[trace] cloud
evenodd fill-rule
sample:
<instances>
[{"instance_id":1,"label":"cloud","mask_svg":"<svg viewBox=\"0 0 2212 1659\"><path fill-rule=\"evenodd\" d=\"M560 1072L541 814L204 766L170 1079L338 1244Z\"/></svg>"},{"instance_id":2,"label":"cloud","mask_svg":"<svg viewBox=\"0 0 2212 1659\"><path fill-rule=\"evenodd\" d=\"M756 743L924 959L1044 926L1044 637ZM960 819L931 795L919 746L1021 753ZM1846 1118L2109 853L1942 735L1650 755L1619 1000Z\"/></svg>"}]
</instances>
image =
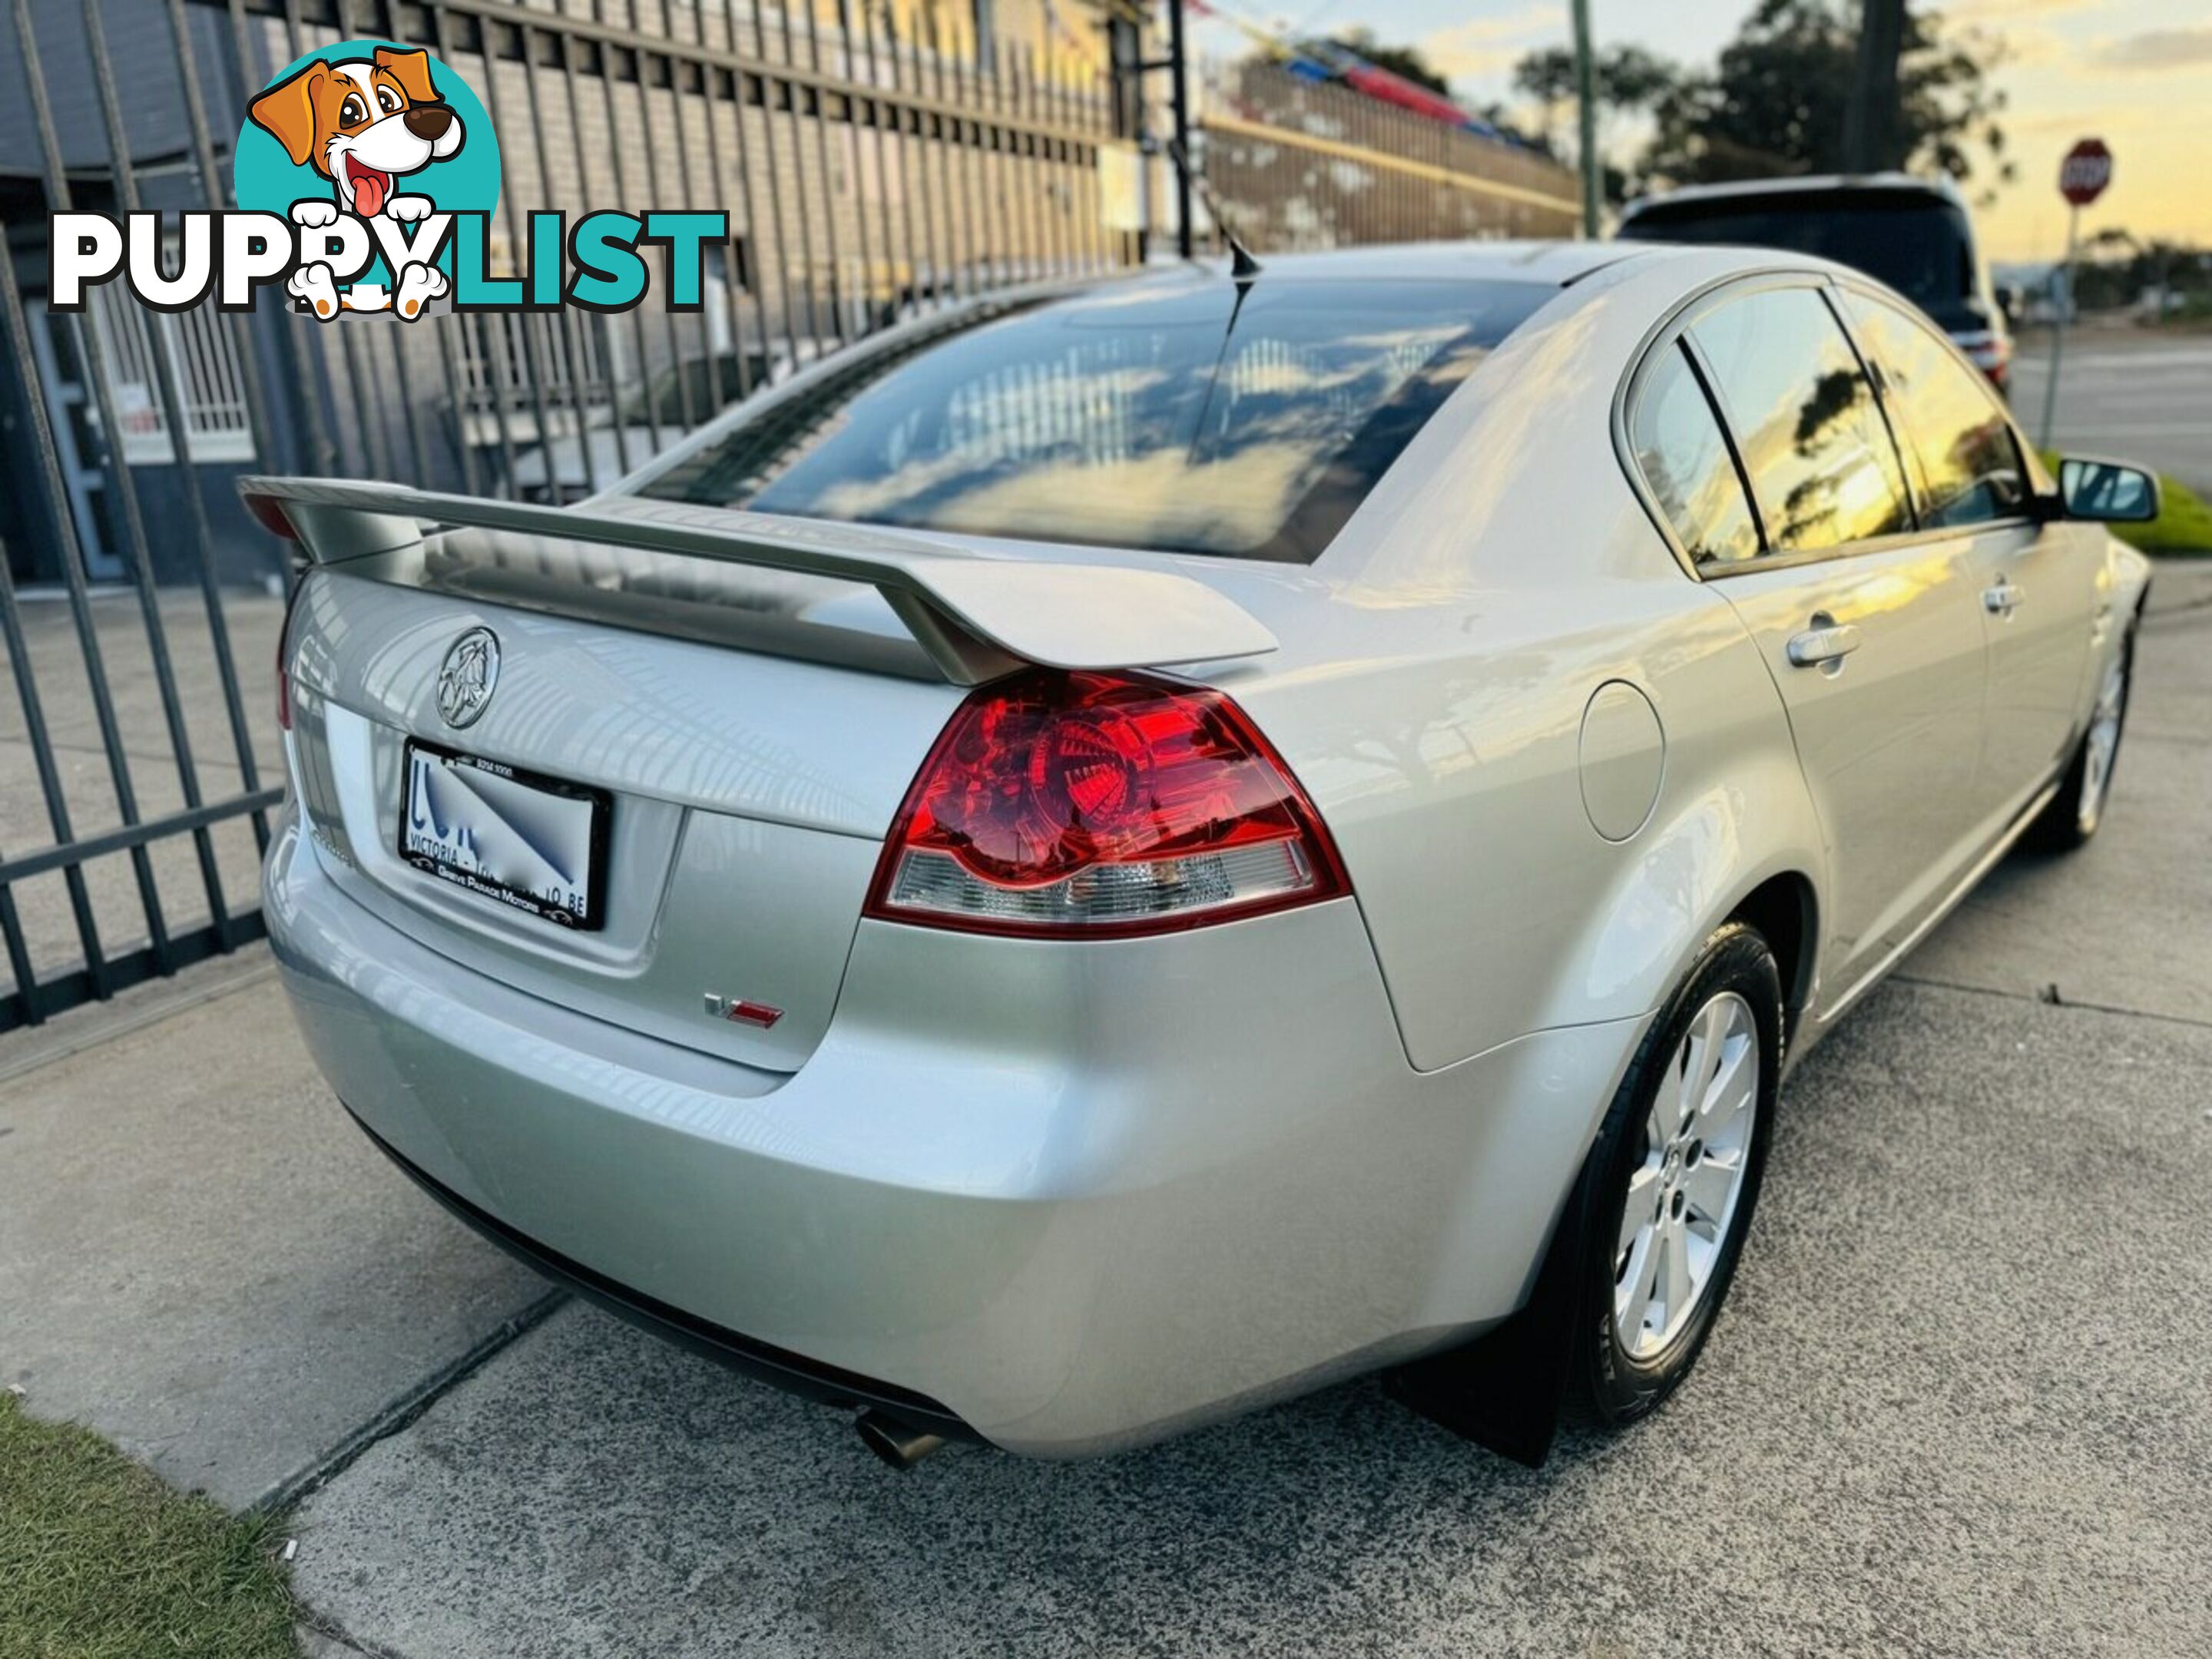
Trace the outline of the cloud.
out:
<instances>
[{"instance_id":1,"label":"cloud","mask_svg":"<svg viewBox=\"0 0 2212 1659\"><path fill-rule=\"evenodd\" d=\"M2100 9L2109 0L1954 0L1940 8L1941 15L1947 20L1969 23L2009 22L2028 16L2056 15Z\"/></svg>"},{"instance_id":2,"label":"cloud","mask_svg":"<svg viewBox=\"0 0 2212 1659\"><path fill-rule=\"evenodd\" d=\"M2145 31L2125 38L2101 40L2094 46L2089 61L2094 68L2116 73L2152 72L2185 68L2212 62L2212 25Z\"/></svg>"},{"instance_id":3,"label":"cloud","mask_svg":"<svg viewBox=\"0 0 2212 1659\"><path fill-rule=\"evenodd\" d=\"M1423 58L1449 81L1507 71L1535 45L1558 43L1565 21L1564 11L1554 4L1532 6L1510 16L1472 19L1434 31L1418 43Z\"/></svg>"},{"instance_id":4,"label":"cloud","mask_svg":"<svg viewBox=\"0 0 2212 1659\"><path fill-rule=\"evenodd\" d=\"M2059 135L2070 137L2120 131L2141 131L2151 128L2171 128L2174 123L2171 111L2150 106L2112 106L2109 105L2086 110L2063 110L2012 118L2006 124L2014 135Z\"/></svg>"}]
</instances>

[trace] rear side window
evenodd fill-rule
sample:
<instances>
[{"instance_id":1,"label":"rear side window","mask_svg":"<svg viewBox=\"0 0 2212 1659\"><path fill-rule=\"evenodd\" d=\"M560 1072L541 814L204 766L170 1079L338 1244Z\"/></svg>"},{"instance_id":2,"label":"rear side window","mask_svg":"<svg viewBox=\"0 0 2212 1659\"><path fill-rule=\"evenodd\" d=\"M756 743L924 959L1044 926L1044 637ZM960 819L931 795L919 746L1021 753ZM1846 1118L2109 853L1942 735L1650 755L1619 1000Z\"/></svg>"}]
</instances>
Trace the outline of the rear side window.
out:
<instances>
[{"instance_id":1,"label":"rear side window","mask_svg":"<svg viewBox=\"0 0 2212 1659\"><path fill-rule=\"evenodd\" d=\"M765 411L644 485L647 495L773 514L975 534L1307 563L1322 551L1419 429L1494 344L1558 290L1536 283L1302 282L1263 276L1243 287L1218 276L1137 280L954 325L927 344L865 349L841 372Z\"/></svg>"},{"instance_id":2,"label":"rear side window","mask_svg":"<svg viewBox=\"0 0 2212 1659\"><path fill-rule=\"evenodd\" d=\"M1997 407L1982 375L1961 363L1924 325L1887 302L1854 293L1847 301L1862 338L1886 380L1891 413L1899 422L1899 436L1916 458L1923 492L1923 519L1929 526L1958 527L2017 517L2024 511L2027 491L2019 447L2010 423Z\"/></svg>"},{"instance_id":3,"label":"rear side window","mask_svg":"<svg viewBox=\"0 0 2212 1659\"><path fill-rule=\"evenodd\" d=\"M1737 470L1717 420L1680 343L1655 360L1641 385L1630 421L1630 441L1644 477L1691 557L1699 564L1736 562L1758 556L1759 538Z\"/></svg>"},{"instance_id":4,"label":"rear side window","mask_svg":"<svg viewBox=\"0 0 2212 1659\"><path fill-rule=\"evenodd\" d=\"M1744 460L1772 551L1778 554L1820 550L1913 527L1897 456L1863 366L1821 294L1808 287L1766 289L1728 302L1697 320L1689 332L1712 372L1715 386Z\"/></svg>"}]
</instances>

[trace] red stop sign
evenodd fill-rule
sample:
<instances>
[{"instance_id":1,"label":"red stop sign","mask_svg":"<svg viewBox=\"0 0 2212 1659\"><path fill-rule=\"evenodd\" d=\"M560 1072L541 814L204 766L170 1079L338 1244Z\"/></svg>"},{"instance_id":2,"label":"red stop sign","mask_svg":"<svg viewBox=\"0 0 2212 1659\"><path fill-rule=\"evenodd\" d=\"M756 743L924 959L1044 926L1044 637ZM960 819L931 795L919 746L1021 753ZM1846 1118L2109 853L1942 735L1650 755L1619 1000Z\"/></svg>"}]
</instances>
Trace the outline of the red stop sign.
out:
<instances>
[{"instance_id":1,"label":"red stop sign","mask_svg":"<svg viewBox=\"0 0 2212 1659\"><path fill-rule=\"evenodd\" d=\"M2094 137L2080 140L2063 160L2059 178L2059 188L2065 199L2076 208L2088 206L2102 194L2111 181L2113 162L2112 153L2103 141Z\"/></svg>"}]
</instances>

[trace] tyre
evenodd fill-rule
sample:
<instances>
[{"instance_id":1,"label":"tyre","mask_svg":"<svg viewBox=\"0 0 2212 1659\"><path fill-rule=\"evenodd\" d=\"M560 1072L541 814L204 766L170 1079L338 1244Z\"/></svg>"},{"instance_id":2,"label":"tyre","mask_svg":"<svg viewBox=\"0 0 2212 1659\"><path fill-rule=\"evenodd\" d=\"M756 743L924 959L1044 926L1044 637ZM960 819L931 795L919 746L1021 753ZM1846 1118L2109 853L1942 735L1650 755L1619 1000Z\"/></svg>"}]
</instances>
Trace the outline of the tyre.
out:
<instances>
[{"instance_id":1,"label":"tyre","mask_svg":"<svg viewBox=\"0 0 2212 1659\"><path fill-rule=\"evenodd\" d=\"M1690 1371L1729 1287L1759 1191L1778 1086L1784 1025L1780 973L1769 946L1755 928L1736 921L1717 932L1640 1047L1607 1114L1583 1179L1592 1183L1578 1212L1588 1231L1568 1360L1566 1417L1587 1426L1624 1427L1656 1408Z\"/></svg>"},{"instance_id":2,"label":"tyre","mask_svg":"<svg viewBox=\"0 0 2212 1659\"><path fill-rule=\"evenodd\" d=\"M2086 844L2095 834L2104 817L2131 689L2134 630L2130 627L2104 670L2092 716L2057 793L2023 836L2023 845L2049 852L2071 852Z\"/></svg>"}]
</instances>

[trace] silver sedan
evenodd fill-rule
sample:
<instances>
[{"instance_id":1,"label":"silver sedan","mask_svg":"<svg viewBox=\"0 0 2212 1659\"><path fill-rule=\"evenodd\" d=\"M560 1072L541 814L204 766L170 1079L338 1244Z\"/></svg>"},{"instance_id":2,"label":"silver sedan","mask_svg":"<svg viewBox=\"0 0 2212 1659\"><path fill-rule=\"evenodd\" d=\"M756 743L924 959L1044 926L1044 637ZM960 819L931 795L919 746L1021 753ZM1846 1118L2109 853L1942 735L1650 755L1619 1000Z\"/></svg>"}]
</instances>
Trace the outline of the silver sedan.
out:
<instances>
[{"instance_id":1,"label":"silver sedan","mask_svg":"<svg viewBox=\"0 0 2212 1659\"><path fill-rule=\"evenodd\" d=\"M309 558L283 654L290 799L265 870L268 923L301 1027L339 1097L383 1149L457 1213L547 1273L682 1342L860 1413L864 1438L900 1463L950 1437L1056 1456L1112 1450L1374 1369L1412 1406L1516 1457L1540 1459L1562 1415L1624 1425L1667 1397L1705 1343L1744 1248L1785 1072L2013 845L2080 846L2104 813L2148 567L2097 523L2154 514L2155 483L2118 463L2042 465L1979 375L1917 312L1866 277L1814 260L1719 249L1491 243L1192 265L949 306L811 366L592 500L566 510L342 481L248 479L247 505Z\"/></svg>"}]
</instances>

